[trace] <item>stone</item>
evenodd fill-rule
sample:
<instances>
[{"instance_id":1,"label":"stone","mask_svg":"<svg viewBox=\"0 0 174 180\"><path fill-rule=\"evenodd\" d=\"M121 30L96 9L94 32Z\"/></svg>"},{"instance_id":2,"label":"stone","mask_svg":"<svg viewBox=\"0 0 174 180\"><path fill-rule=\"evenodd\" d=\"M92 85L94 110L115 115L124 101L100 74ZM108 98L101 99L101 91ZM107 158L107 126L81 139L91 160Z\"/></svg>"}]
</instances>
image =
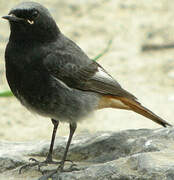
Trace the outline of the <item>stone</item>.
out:
<instances>
[{"instance_id":1,"label":"stone","mask_svg":"<svg viewBox=\"0 0 174 180\"><path fill-rule=\"evenodd\" d=\"M161 128L152 130L148 129L128 130L117 132L99 132L94 134L84 133L75 136L69 149L68 159L73 160L77 165L77 170L72 172L65 172L54 174L49 177L51 170L56 169L57 165L52 165L41 167L42 171L47 174L42 175L37 169L37 167L33 167L29 169L23 170L21 174L18 173L21 166L28 163L28 159L32 157L40 160L44 160L48 151L50 142L45 141L37 142L20 143L4 142L0 142L0 179L6 179L11 178L16 179L47 180L45 179L60 180L120 180L130 180L134 179L139 180L157 180L163 179L170 180L174 179L174 128ZM56 140L54 150L54 158L60 160L63 154L67 140L65 137L58 137ZM66 168L71 165L68 161L66 164Z\"/></svg>"}]
</instances>

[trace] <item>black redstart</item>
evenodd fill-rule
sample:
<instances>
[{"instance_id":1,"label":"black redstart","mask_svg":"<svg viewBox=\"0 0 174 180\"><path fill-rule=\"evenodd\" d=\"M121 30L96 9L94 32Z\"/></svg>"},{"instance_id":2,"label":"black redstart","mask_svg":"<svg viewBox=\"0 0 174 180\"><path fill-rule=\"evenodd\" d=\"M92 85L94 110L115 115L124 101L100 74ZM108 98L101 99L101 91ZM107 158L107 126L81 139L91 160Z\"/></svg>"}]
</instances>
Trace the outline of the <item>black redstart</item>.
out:
<instances>
[{"instance_id":1,"label":"black redstart","mask_svg":"<svg viewBox=\"0 0 174 180\"><path fill-rule=\"evenodd\" d=\"M71 140L76 129L77 122L94 110L105 108L116 108L130 110L142 115L165 127L171 125L167 122L140 104L135 96L123 89L116 80L103 69L99 64L92 60L72 41L62 34L48 10L40 4L33 2L25 2L18 5L11 10L7 16L3 16L3 18L8 20L10 24L11 34L5 52L6 76L10 87L13 93L26 108L41 115L51 118L52 122L54 126L50 148L47 158L44 162L47 163L54 163L52 156L54 141L59 121L67 121L70 125L70 133L65 152L59 166L59 170L63 171L64 165Z\"/></svg>"}]
</instances>

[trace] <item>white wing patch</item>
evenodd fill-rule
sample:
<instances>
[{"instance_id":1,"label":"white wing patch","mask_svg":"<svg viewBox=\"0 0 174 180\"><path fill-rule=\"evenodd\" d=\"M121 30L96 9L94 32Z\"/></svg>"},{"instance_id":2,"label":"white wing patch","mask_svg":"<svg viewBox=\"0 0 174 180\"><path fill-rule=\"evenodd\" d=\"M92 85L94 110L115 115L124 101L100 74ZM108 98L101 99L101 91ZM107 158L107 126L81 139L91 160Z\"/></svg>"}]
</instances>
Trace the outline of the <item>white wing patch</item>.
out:
<instances>
[{"instance_id":1,"label":"white wing patch","mask_svg":"<svg viewBox=\"0 0 174 180\"><path fill-rule=\"evenodd\" d=\"M114 81L114 79L102 69L103 68L98 67L98 70L95 75L97 78L107 79L111 81Z\"/></svg>"},{"instance_id":2,"label":"white wing patch","mask_svg":"<svg viewBox=\"0 0 174 180\"><path fill-rule=\"evenodd\" d=\"M71 91L72 89L62 81L59 79L53 76L52 77L52 78L59 82L62 86L63 87Z\"/></svg>"}]
</instances>

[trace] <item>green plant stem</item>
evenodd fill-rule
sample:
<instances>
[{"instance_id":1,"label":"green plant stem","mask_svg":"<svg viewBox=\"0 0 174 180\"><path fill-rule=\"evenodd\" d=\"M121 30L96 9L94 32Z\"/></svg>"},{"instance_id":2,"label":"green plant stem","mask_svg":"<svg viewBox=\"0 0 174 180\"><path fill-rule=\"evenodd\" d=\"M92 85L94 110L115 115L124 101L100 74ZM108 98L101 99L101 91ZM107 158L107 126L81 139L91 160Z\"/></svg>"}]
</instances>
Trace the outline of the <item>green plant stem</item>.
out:
<instances>
[{"instance_id":1,"label":"green plant stem","mask_svg":"<svg viewBox=\"0 0 174 180\"><path fill-rule=\"evenodd\" d=\"M112 43L112 39L110 40L109 41L106 48L93 59L95 62L97 60L109 51L110 47Z\"/></svg>"}]
</instances>

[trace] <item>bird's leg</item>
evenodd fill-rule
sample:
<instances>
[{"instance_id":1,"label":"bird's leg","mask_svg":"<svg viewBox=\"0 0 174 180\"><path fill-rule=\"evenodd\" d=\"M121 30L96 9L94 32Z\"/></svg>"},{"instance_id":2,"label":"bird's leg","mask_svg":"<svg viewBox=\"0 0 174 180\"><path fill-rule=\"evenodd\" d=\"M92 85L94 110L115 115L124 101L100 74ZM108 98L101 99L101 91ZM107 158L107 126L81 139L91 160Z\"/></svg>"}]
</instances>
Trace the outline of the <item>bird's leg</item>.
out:
<instances>
[{"instance_id":1,"label":"bird's leg","mask_svg":"<svg viewBox=\"0 0 174 180\"><path fill-rule=\"evenodd\" d=\"M81 170L73 167L77 165L73 164L69 167L71 168L66 169L62 169L64 168L64 164L66 160L67 161L66 159L69 148L69 147L71 143L72 138L77 127L77 124L75 123L70 123L70 131L67 144L65 150L64 154L59 166L58 166L57 170L53 170L53 171L49 173L45 176L43 177L48 179L50 178L55 174L59 172L70 172L74 170Z\"/></svg>"},{"instance_id":2,"label":"bird's leg","mask_svg":"<svg viewBox=\"0 0 174 180\"><path fill-rule=\"evenodd\" d=\"M52 136L51 141L51 142L48 154L45 161L41 162L40 162L33 158L30 158L30 160L35 162L36 164L38 161L38 166L40 166L40 167L44 165L45 163L45 165L50 164L60 164L60 162L57 162L52 160L53 148L56 135L57 130L59 123L59 121L52 119L51 120L52 122L54 127L53 128Z\"/></svg>"},{"instance_id":3,"label":"bird's leg","mask_svg":"<svg viewBox=\"0 0 174 180\"><path fill-rule=\"evenodd\" d=\"M68 140L64 154L61 162L58 168L58 171L63 171L65 161L66 161L67 154L69 149L69 147L71 143L72 138L77 127L77 124L75 123L70 123L70 131Z\"/></svg>"},{"instance_id":4,"label":"bird's leg","mask_svg":"<svg viewBox=\"0 0 174 180\"><path fill-rule=\"evenodd\" d=\"M48 164L60 164L60 162L53 161L52 158L53 148L56 134L59 123L60 122L53 119L50 120L52 121L54 128L53 126L53 131L52 135L51 142L48 154L46 160L42 162L40 162L37 160L33 158L28 159L35 162L34 163L30 163L21 167L19 171L20 174L22 170L22 169L26 169L28 167L38 166L39 171L40 169L40 167Z\"/></svg>"},{"instance_id":5,"label":"bird's leg","mask_svg":"<svg viewBox=\"0 0 174 180\"><path fill-rule=\"evenodd\" d=\"M68 162L74 163L70 160L66 160L67 155L68 151L72 138L77 126L76 123L71 123L70 126L70 132L68 140L65 151L63 157L61 161L53 161L52 158L53 148L56 134L59 123L60 122L53 119L51 119L53 124L54 125L53 130L51 141L51 142L48 154L45 161L40 162L37 160L33 158L30 158L31 161L34 161L34 163L30 163L23 166L19 169L19 173L21 173L22 170L27 168L30 167L38 166L38 170L42 172L43 173L40 168L40 167L44 166L48 164L60 164L58 168L58 171L64 171L64 170L63 170L65 161L70 161ZM72 167L76 165L74 164L72 164L70 168L67 170L65 170L66 171L72 171L73 169ZM57 172L56 170L55 172Z\"/></svg>"},{"instance_id":6,"label":"bird's leg","mask_svg":"<svg viewBox=\"0 0 174 180\"><path fill-rule=\"evenodd\" d=\"M46 159L45 162L52 162L53 160L52 161L53 148L56 134L59 123L60 122L53 119L50 120L52 121L54 128L53 126L53 131L52 135L51 142L48 154Z\"/></svg>"}]
</instances>

